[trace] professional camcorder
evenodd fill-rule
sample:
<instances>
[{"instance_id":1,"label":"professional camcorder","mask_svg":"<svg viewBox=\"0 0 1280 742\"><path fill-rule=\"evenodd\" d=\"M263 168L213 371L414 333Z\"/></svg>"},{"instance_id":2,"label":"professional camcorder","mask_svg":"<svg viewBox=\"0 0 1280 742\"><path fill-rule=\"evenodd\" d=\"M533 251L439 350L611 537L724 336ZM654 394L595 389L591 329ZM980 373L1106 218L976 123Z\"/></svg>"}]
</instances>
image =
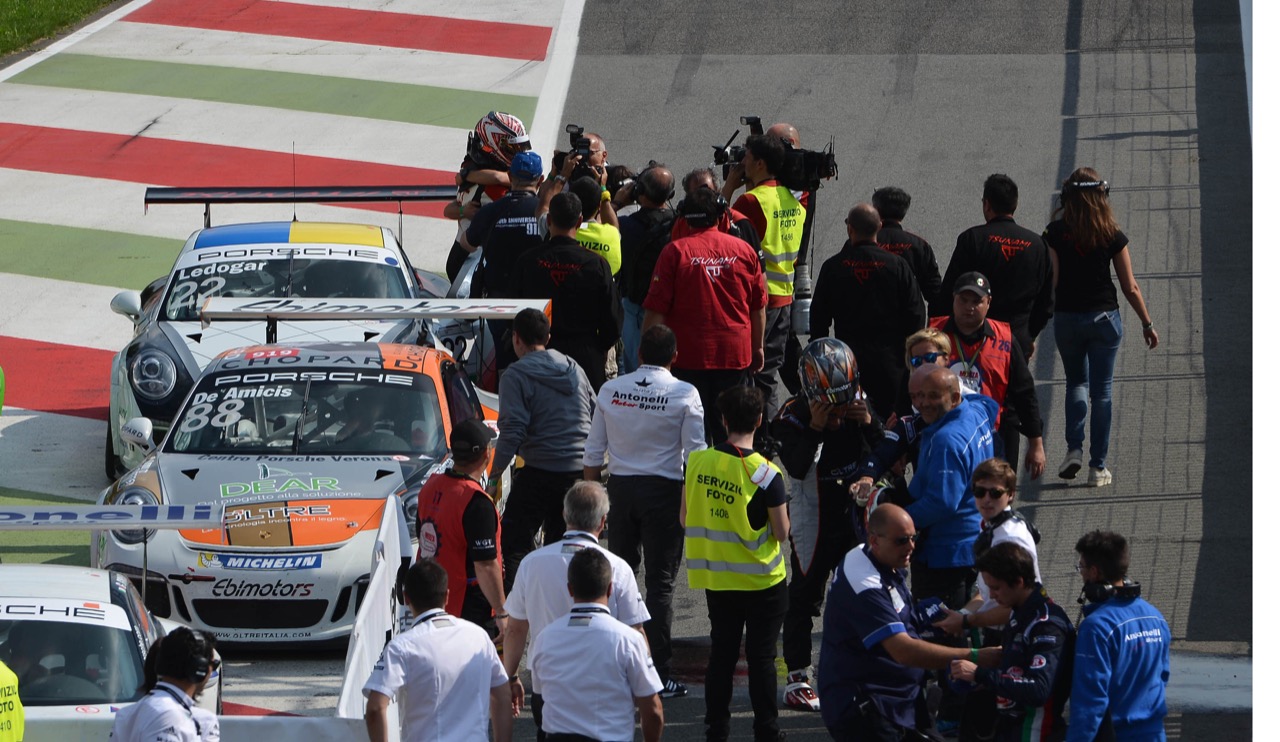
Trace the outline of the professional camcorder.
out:
<instances>
[{"instance_id":1,"label":"professional camcorder","mask_svg":"<svg viewBox=\"0 0 1280 742\"><path fill-rule=\"evenodd\" d=\"M811 191L821 187L821 181L834 177L838 179L838 168L834 155L834 136L827 147L819 152L792 147L790 143L785 141L786 155L782 171L775 174L780 184L789 189ZM722 178L727 178L730 170L734 165L741 163L746 153L746 147L732 144L740 133L740 129L735 131L723 146L713 145L715 164L722 166ZM748 127L752 135L764 134L760 118L756 116L741 116L740 124Z\"/></svg>"},{"instance_id":2,"label":"professional camcorder","mask_svg":"<svg viewBox=\"0 0 1280 742\"><path fill-rule=\"evenodd\" d=\"M569 135L569 152L557 151L553 154L552 167L553 173L559 173L567 156L571 154L579 157L580 159L569 180L574 180L583 176L591 177L594 181L598 176L589 164L588 161L591 156L591 139L585 136L583 127L573 124L566 125L566 131Z\"/></svg>"}]
</instances>

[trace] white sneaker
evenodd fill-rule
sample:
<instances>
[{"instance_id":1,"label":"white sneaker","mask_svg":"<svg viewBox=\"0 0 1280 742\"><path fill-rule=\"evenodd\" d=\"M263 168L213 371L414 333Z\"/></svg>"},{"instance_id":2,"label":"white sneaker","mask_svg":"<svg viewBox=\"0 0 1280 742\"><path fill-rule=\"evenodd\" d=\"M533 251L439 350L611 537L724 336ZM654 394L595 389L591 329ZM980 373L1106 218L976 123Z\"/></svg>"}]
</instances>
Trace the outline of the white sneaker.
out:
<instances>
[{"instance_id":1,"label":"white sneaker","mask_svg":"<svg viewBox=\"0 0 1280 742\"><path fill-rule=\"evenodd\" d=\"M1074 479L1083 465L1083 450L1073 449L1068 451L1059 469L1058 476L1063 479Z\"/></svg>"},{"instance_id":2,"label":"white sneaker","mask_svg":"<svg viewBox=\"0 0 1280 742\"><path fill-rule=\"evenodd\" d=\"M820 711L820 702L817 694L809 683L809 676L807 671L796 671L788 675L788 681L784 691L784 703L787 707L799 710L816 712Z\"/></svg>"},{"instance_id":3,"label":"white sneaker","mask_svg":"<svg viewBox=\"0 0 1280 742\"><path fill-rule=\"evenodd\" d=\"M1107 486L1112 483L1112 474L1106 467L1095 468L1091 467L1089 473L1087 483L1089 487L1098 487Z\"/></svg>"}]
</instances>

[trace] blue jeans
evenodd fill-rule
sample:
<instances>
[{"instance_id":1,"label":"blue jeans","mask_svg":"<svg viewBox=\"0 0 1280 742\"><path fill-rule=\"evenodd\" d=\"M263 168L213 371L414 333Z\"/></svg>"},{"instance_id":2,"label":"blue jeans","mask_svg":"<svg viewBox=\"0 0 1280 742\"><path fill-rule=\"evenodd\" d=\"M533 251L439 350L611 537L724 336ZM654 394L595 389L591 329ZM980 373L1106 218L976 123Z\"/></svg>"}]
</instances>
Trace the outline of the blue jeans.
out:
<instances>
[{"instance_id":1,"label":"blue jeans","mask_svg":"<svg viewBox=\"0 0 1280 742\"><path fill-rule=\"evenodd\" d=\"M624 320L622 330L623 353L619 361L620 368L619 375L632 372L638 369L639 365L638 351L642 335L641 330L645 313L643 306L624 298L620 301L624 312Z\"/></svg>"},{"instance_id":2,"label":"blue jeans","mask_svg":"<svg viewBox=\"0 0 1280 742\"><path fill-rule=\"evenodd\" d=\"M1054 317L1054 334L1066 377L1065 437L1069 450L1083 450L1085 418L1089 413L1090 421L1089 467L1102 468L1108 454L1112 412L1112 381L1116 358L1123 334L1120 310L1102 312L1057 312Z\"/></svg>"}]
</instances>

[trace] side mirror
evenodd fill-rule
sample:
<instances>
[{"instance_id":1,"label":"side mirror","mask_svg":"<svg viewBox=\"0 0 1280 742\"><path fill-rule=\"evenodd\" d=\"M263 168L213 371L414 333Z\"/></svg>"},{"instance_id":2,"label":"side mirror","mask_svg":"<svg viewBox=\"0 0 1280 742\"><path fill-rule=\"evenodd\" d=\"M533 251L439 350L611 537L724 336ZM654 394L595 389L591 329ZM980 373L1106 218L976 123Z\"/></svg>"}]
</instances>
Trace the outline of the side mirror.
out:
<instances>
[{"instance_id":1,"label":"side mirror","mask_svg":"<svg viewBox=\"0 0 1280 742\"><path fill-rule=\"evenodd\" d=\"M120 292L114 296L110 303L112 311L135 320L139 317L142 311L142 300L140 292L129 290L125 290Z\"/></svg>"},{"instance_id":2,"label":"side mirror","mask_svg":"<svg viewBox=\"0 0 1280 742\"><path fill-rule=\"evenodd\" d=\"M153 424L147 417L136 417L128 420L121 428L121 435L124 440L139 447L144 451L149 451L154 447L152 442Z\"/></svg>"}]
</instances>

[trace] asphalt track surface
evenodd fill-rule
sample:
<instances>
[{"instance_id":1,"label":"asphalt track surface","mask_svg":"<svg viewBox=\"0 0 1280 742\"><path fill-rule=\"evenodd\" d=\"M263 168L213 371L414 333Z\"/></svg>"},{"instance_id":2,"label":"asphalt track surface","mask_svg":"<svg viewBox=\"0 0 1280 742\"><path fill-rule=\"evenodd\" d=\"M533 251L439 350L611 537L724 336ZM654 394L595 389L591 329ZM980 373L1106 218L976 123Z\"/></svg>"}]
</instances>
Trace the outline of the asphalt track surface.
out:
<instances>
[{"instance_id":1,"label":"asphalt track surface","mask_svg":"<svg viewBox=\"0 0 1280 742\"><path fill-rule=\"evenodd\" d=\"M1124 308L1127 336L1117 365L1110 488L1066 487L1052 476L1065 449L1061 438L1062 376L1049 327L1032 362L1045 421L1049 473L1043 483L1023 482L1019 505L1045 534L1039 550L1047 587L1074 613L1073 543L1086 530L1109 527L1131 536L1134 576L1170 620L1178 650L1248 657L1252 655L1251 399L1247 392L1251 362L1251 155L1237 4L1233 1L1016 3L873 2L728 2L628 4L590 0L586 7L563 123L578 123L605 136L612 162L638 166L657 158L678 173L710 163L711 145L723 143L744 113L796 124L806 146L818 147L834 136L842 176L820 192L813 267L840 249L843 212L880 185L899 184L915 198L905 226L931 240L944 269L956 234L980 220L981 181L992 172L1007 172L1021 185L1020 223L1037 230L1047 221L1058 182L1077 165L1092 164L1113 184L1112 201L1131 241L1134 266L1162 340L1155 352L1143 348L1133 313ZM297 710L315 714L331 694L315 681L341 668L341 655L228 655L228 698L279 709L288 696L312 697ZM701 737L701 671L709 634L702 596L680 586L676 604L677 674L694 689L689 698L667 701L668 740ZM1251 730L1249 715L1186 713L1169 718L1171 739L1241 739ZM235 667L274 676L280 696L237 696ZM783 711L783 725L792 740L827 738L816 715ZM750 723L744 687L735 701L735 732L745 735ZM517 727L520 739L532 737L527 711Z\"/></svg>"},{"instance_id":2,"label":"asphalt track surface","mask_svg":"<svg viewBox=\"0 0 1280 742\"><path fill-rule=\"evenodd\" d=\"M1062 437L1063 375L1049 328L1040 336L1032 367L1046 424L1047 474L1040 482L1021 482L1020 507L1041 530L1040 559L1047 588L1075 615L1074 541L1086 531L1103 527L1127 534L1133 554L1132 575L1169 620L1178 650L1241 656L1252 653L1252 515L1250 371L1251 365L1251 152L1238 3L1193 1L1020 3L876 2L667 2L588 2L564 119L604 135L612 162L640 166L655 158L679 173L710 163L711 145L724 143L743 114L797 125L804 146L818 148L834 135L841 176L820 191L813 270L843 245L843 212L881 186L898 184L914 196L905 226L930 240L944 269L958 233L981 220L981 186L989 173L1007 172L1020 186L1019 222L1037 231L1047 223L1059 183L1078 165L1092 165L1112 183L1111 199L1131 245L1134 268L1162 341L1156 351L1146 351L1132 310L1122 308L1127 331L1115 374L1110 488L1069 487L1054 475L1066 448ZM686 681L698 681L708 633L703 597L683 587L677 590L675 638L689 660ZM1171 715L1169 736L1180 739L1239 739L1251 730L1249 715ZM695 739L701 734L702 700L691 697L665 703L670 739ZM816 715L782 712L789 739L826 739ZM748 734L751 716L743 687L734 706L736 735Z\"/></svg>"}]
</instances>

